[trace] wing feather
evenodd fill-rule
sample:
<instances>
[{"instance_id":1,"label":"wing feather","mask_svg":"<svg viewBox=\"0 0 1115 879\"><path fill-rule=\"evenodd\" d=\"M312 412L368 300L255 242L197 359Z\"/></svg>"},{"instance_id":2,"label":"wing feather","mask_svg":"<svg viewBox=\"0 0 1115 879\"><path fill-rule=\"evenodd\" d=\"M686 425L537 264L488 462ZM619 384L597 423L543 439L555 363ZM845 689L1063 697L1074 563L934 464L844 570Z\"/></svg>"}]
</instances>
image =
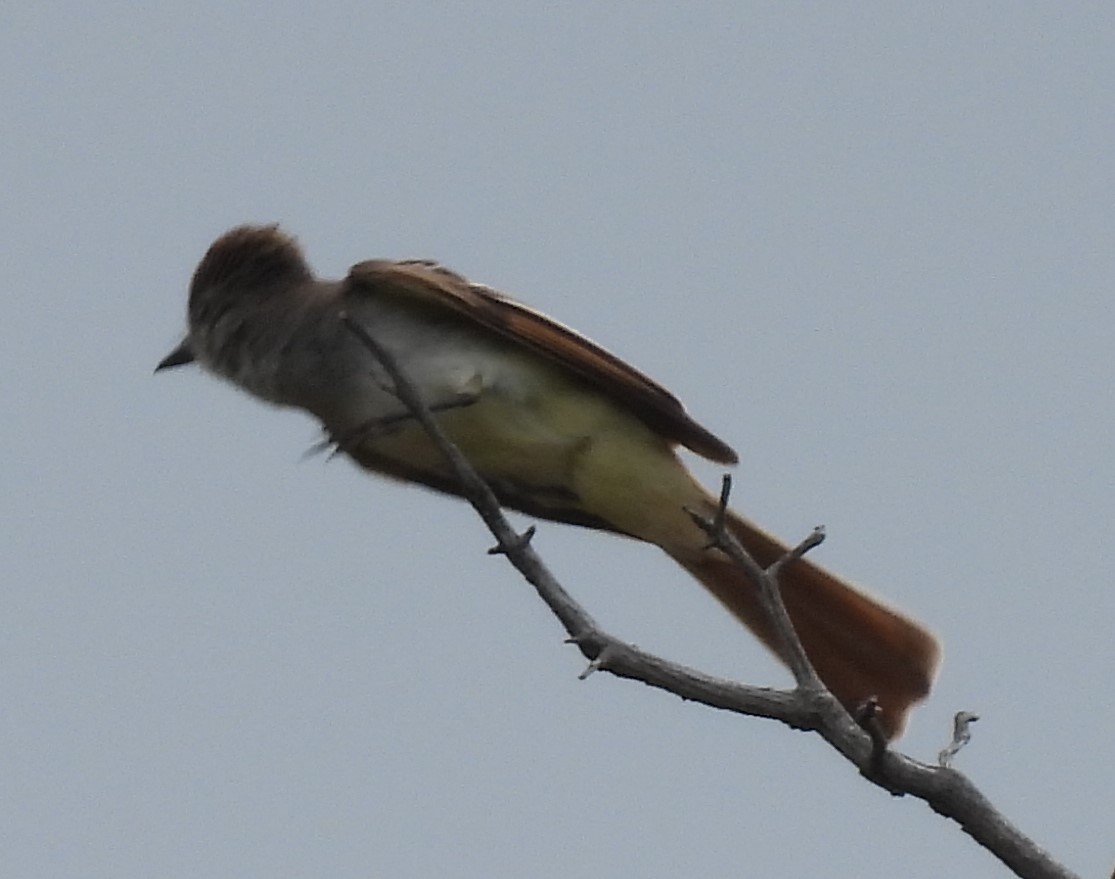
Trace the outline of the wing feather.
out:
<instances>
[{"instance_id":1,"label":"wing feather","mask_svg":"<svg viewBox=\"0 0 1115 879\"><path fill-rule=\"evenodd\" d=\"M474 283L435 262L422 260L401 261L373 260L357 264L350 271L347 284L364 294L402 294L436 307L447 308L501 336L534 351L567 368L628 409L647 424L670 439L715 462L729 464L738 461L734 450L691 418L675 396L641 372L577 332L542 313L490 287Z\"/></svg>"}]
</instances>

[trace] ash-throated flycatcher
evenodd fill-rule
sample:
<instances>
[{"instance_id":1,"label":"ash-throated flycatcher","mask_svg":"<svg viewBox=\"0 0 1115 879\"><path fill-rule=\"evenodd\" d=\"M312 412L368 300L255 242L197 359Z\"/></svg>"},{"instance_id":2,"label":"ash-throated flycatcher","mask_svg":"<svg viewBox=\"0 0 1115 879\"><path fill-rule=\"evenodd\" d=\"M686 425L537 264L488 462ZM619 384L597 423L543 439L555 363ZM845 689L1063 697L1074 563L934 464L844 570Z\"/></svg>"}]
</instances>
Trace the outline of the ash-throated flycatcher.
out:
<instances>
[{"instance_id":1,"label":"ash-throated flycatcher","mask_svg":"<svg viewBox=\"0 0 1115 879\"><path fill-rule=\"evenodd\" d=\"M213 243L197 268L190 287L187 337L157 368L163 369L195 361L268 403L303 408L318 418L340 449L365 469L459 495L456 477L426 434L392 393L379 363L340 318L343 312L362 324L397 360L449 436L506 506L538 517L600 529L656 544L688 571L777 654L777 639L746 575L719 551L706 549L707 537L685 510L713 513L717 503L695 480L674 453L679 444L717 463L736 463L735 451L692 419L669 392L615 356L548 317L432 262L374 260L356 264L342 282L315 279L296 241L274 226L245 226L231 230ZM784 600L806 651L824 682L850 708L876 695L884 729L892 738L902 730L908 710L928 693L938 661L938 643L924 628L803 559L788 565L780 579ZM761 566L771 564L786 547L743 518L731 513L727 526Z\"/></svg>"}]
</instances>

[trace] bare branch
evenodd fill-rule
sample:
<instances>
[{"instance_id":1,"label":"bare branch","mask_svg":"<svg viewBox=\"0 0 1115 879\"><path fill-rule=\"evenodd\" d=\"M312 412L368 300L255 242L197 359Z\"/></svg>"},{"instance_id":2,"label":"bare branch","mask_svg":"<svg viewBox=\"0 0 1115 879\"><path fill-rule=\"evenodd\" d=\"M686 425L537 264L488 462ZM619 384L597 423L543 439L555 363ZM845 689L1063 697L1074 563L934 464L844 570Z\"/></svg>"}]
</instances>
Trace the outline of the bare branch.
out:
<instances>
[{"instance_id":1,"label":"bare branch","mask_svg":"<svg viewBox=\"0 0 1115 879\"><path fill-rule=\"evenodd\" d=\"M1010 823L963 774L945 765L970 737L968 726L976 717L969 714L961 727L961 712L956 718L953 743L941 753L942 766L931 766L889 749L876 718L878 707L869 700L851 717L819 680L797 637L776 585L778 573L821 542L825 533L819 528L764 571L723 528L731 482L726 476L717 512L710 520L690 510L690 515L710 536L710 544L724 551L759 584L763 603L782 638L797 687L792 691L756 687L719 679L650 654L606 634L550 573L532 547L533 527L520 535L504 517L497 499L460 451L445 436L425 402L394 359L362 325L343 313L340 318L382 365L394 384L393 391L419 422L454 469L464 493L498 542L489 553L505 555L533 586L589 662L582 679L599 670L667 691L687 700L750 716L776 719L796 729L816 731L875 784L898 796L911 795L924 800L934 811L957 822L961 829L1023 879L1076 879L1074 875Z\"/></svg>"}]
</instances>

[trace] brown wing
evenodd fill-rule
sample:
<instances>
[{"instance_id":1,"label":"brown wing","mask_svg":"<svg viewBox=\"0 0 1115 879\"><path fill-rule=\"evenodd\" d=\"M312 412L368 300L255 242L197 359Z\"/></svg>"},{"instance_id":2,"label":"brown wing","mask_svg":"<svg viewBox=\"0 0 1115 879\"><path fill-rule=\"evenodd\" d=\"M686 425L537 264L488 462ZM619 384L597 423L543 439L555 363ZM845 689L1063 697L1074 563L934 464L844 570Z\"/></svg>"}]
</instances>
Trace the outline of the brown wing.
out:
<instances>
[{"instance_id":1,"label":"brown wing","mask_svg":"<svg viewBox=\"0 0 1115 879\"><path fill-rule=\"evenodd\" d=\"M373 260L357 264L350 271L348 283L369 293L405 295L438 307L449 308L467 318L566 367L627 408L648 425L670 439L717 463L736 463L738 457L728 445L693 420L676 397L630 365L573 330L539 312L491 288L474 283L434 262Z\"/></svg>"}]
</instances>

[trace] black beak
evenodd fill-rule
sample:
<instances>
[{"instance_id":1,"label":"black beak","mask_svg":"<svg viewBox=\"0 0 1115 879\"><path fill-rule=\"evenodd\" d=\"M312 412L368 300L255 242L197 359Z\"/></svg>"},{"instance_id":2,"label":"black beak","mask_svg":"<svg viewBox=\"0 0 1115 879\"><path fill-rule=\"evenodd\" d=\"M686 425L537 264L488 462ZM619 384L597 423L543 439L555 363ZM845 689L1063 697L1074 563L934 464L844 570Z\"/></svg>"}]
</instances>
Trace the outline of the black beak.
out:
<instances>
[{"instance_id":1,"label":"black beak","mask_svg":"<svg viewBox=\"0 0 1115 879\"><path fill-rule=\"evenodd\" d=\"M191 363L196 359L190 345L189 339L187 338L169 354L159 362L155 369L156 373L163 370Z\"/></svg>"}]
</instances>

